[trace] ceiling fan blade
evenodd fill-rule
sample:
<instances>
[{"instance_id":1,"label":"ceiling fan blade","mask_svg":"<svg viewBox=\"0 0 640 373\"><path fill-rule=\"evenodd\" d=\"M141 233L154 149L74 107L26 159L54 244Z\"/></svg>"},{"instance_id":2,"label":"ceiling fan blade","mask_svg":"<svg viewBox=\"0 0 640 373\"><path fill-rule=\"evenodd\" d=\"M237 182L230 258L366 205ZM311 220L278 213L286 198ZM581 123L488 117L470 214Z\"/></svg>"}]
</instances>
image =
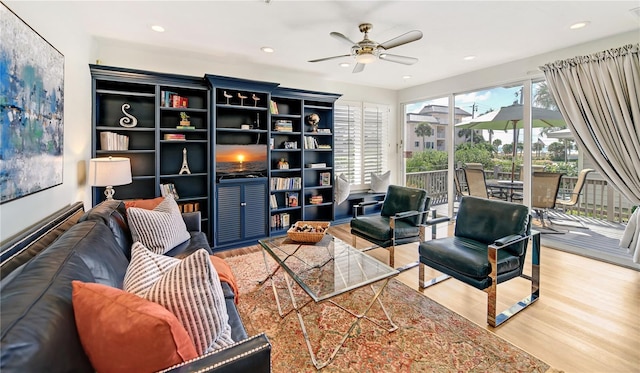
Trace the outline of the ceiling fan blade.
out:
<instances>
[{"instance_id":1,"label":"ceiling fan blade","mask_svg":"<svg viewBox=\"0 0 640 373\"><path fill-rule=\"evenodd\" d=\"M346 57L350 57L352 55L350 54L347 54L343 55L335 56L323 58L312 60L307 61L309 62L319 62L329 60Z\"/></svg>"},{"instance_id":2,"label":"ceiling fan blade","mask_svg":"<svg viewBox=\"0 0 640 373\"><path fill-rule=\"evenodd\" d=\"M342 34L337 32L331 32L330 35L335 38L342 41L347 43L351 46L357 46L357 43L354 42Z\"/></svg>"},{"instance_id":3,"label":"ceiling fan blade","mask_svg":"<svg viewBox=\"0 0 640 373\"><path fill-rule=\"evenodd\" d=\"M354 73L358 73L363 71L365 67L365 64L357 63L354 68L352 72Z\"/></svg>"},{"instance_id":4,"label":"ceiling fan blade","mask_svg":"<svg viewBox=\"0 0 640 373\"><path fill-rule=\"evenodd\" d=\"M383 60L402 64L409 65L415 64L419 60L416 58L391 54L385 53L379 54L379 58Z\"/></svg>"},{"instance_id":5,"label":"ceiling fan blade","mask_svg":"<svg viewBox=\"0 0 640 373\"><path fill-rule=\"evenodd\" d=\"M421 31L414 30L406 33L395 38L389 40L385 42L378 45L378 47L386 50L408 43L421 39L423 35Z\"/></svg>"}]
</instances>

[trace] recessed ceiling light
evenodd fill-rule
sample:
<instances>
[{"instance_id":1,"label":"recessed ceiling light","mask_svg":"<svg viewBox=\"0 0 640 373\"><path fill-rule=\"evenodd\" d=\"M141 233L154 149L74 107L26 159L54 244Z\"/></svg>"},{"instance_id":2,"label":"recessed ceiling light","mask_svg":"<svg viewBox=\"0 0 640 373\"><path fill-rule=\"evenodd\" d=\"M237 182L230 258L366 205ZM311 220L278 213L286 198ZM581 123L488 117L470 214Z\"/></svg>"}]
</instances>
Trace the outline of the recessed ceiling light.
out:
<instances>
[{"instance_id":1,"label":"recessed ceiling light","mask_svg":"<svg viewBox=\"0 0 640 373\"><path fill-rule=\"evenodd\" d=\"M270 47L262 47L261 50L266 53L273 53L274 51L274 49Z\"/></svg>"},{"instance_id":2,"label":"recessed ceiling light","mask_svg":"<svg viewBox=\"0 0 640 373\"><path fill-rule=\"evenodd\" d=\"M589 25L591 23L588 21L579 21L581 22L577 22L571 25L569 28L574 30L577 29L583 28Z\"/></svg>"},{"instance_id":3,"label":"recessed ceiling light","mask_svg":"<svg viewBox=\"0 0 640 373\"><path fill-rule=\"evenodd\" d=\"M468 61L472 60L476 58L476 56L472 55L468 55L470 56L466 56L462 58L466 61Z\"/></svg>"},{"instance_id":4,"label":"recessed ceiling light","mask_svg":"<svg viewBox=\"0 0 640 373\"><path fill-rule=\"evenodd\" d=\"M410 79L413 77L410 75L405 75L401 77L406 80L406 79Z\"/></svg>"},{"instance_id":5,"label":"recessed ceiling light","mask_svg":"<svg viewBox=\"0 0 640 373\"><path fill-rule=\"evenodd\" d=\"M164 27L158 25L155 25L151 26L151 28L153 31L159 32L163 32L165 31Z\"/></svg>"},{"instance_id":6,"label":"recessed ceiling light","mask_svg":"<svg viewBox=\"0 0 640 373\"><path fill-rule=\"evenodd\" d=\"M350 65L349 63L343 62L344 63L340 63L339 66L342 67L349 67Z\"/></svg>"}]
</instances>

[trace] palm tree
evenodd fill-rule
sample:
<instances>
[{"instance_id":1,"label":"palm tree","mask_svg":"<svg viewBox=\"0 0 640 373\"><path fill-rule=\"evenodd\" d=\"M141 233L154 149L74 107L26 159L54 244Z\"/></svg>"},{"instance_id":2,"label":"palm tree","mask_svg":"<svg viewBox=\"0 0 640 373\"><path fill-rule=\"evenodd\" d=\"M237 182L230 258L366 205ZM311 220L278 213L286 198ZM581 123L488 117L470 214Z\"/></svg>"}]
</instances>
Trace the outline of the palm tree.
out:
<instances>
[{"instance_id":1,"label":"palm tree","mask_svg":"<svg viewBox=\"0 0 640 373\"><path fill-rule=\"evenodd\" d=\"M544 143L538 142L536 142L532 144L532 150L536 151L537 158L541 157L540 156L540 153L542 150L544 146Z\"/></svg>"},{"instance_id":2,"label":"palm tree","mask_svg":"<svg viewBox=\"0 0 640 373\"><path fill-rule=\"evenodd\" d=\"M416 125L415 132L417 136L422 138L422 145L423 151L425 148L425 137L428 137L433 135L433 129L429 123L427 122L421 122Z\"/></svg>"}]
</instances>

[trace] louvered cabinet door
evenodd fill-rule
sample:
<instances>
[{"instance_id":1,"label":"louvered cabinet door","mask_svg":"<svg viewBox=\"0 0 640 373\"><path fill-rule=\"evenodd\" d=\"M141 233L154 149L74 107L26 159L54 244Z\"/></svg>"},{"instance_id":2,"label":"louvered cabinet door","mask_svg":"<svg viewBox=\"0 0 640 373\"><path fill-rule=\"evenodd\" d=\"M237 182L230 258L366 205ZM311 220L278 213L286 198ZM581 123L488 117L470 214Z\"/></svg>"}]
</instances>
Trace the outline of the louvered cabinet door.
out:
<instances>
[{"instance_id":1,"label":"louvered cabinet door","mask_svg":"<svg viewBox=\"0 0 640 373\"><path fill-rule=\"evenodd\" d=\"M243 238L242 231L242 216L243 212L242 199L242 185L236 184L223 185L217 186L217 207L216 212L217 221L215 234L216 240L216 246L241 240Z\"/></svg>"},{"instance_id":2,"label":"louvered cabinet door","mask_svg":"<svg viewBox=\"0 0 640 373\"><path fill-rule=\"evenodd\" d=\"M246 184L244 190L244 239L257 238L263 238L268 236L267 225L267 219L268 213L266 209L267 193L267 186L266 182L256 182L254 183Z\"/></svg>"}]
</instances>

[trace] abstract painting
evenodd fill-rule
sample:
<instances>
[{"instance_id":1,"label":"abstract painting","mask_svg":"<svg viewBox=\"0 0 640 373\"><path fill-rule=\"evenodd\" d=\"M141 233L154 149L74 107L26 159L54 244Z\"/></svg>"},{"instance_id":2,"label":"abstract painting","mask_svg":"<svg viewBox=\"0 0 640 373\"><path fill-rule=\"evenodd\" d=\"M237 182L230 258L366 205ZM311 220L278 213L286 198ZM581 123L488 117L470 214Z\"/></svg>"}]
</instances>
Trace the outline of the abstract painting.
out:
<instances>
[{"instance_id":1,"label":"abstract painting","mask_svg":"<svg viewBox=\"0 0 640 373\"><path fill-rule=\"evenodd\" d=\"M0 9L0 190L0 204L61 184L63 180L63 110L64 56L2 3Z\"/></svg>"}]
</instances>

